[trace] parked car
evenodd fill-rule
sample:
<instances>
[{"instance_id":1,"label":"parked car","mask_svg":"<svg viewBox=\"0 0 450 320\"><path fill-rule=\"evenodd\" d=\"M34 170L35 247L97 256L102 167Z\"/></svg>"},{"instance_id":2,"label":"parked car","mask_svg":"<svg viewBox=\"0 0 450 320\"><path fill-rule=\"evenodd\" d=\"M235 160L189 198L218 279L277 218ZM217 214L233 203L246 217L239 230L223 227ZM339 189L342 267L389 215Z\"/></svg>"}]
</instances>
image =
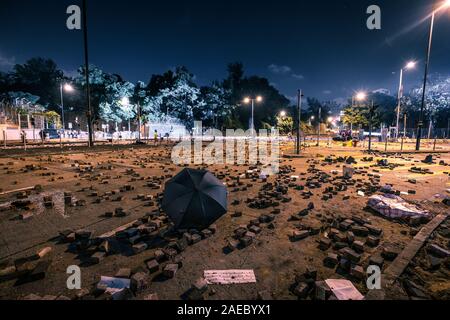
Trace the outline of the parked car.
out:
<instances>
[{"instance_id":1,"label":"parked car","mask_svg":"<svg viewBox=\"0 0 450 320\"><path fill-rule=\"evenodd\" d=\"M45 129L43 131L45 135L46 139L59 139L60 137L60 132L56 129Z\"/></svg>"},{"instance_id":2,"label":"parked car","mask_svg":"<svg viewBox=\"0 0 450 320\"><path fill-rule=\"evenodd\" d=\"M340 141L344 142L352 140L352 137L350 136L345 136L339 135L334 137L333 136L333 141Z\"/></svg>"}]
</instances>

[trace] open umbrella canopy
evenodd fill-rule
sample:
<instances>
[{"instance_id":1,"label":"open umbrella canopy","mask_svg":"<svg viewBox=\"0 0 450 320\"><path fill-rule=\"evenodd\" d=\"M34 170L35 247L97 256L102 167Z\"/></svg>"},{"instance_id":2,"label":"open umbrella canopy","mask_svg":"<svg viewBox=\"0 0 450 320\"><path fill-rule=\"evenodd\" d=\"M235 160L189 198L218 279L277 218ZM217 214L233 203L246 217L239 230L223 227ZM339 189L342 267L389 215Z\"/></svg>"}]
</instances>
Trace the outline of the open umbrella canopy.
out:
<instances>
[{"instance_id":1,"label":"open umbrella canopy","mask_svg":"<svg viewBox=\"0 0 450 320\"><path fill-rule=\"evenodd\" d=\"M196 229L201 230L208 227L224 214L227 212L227 192L226 188L221 181L216 178L213 174L205 170L195 170L186 168L173 178L166 183L163 201L163 209L175 225L176 229Z\"/></svg>"}]
</instances>

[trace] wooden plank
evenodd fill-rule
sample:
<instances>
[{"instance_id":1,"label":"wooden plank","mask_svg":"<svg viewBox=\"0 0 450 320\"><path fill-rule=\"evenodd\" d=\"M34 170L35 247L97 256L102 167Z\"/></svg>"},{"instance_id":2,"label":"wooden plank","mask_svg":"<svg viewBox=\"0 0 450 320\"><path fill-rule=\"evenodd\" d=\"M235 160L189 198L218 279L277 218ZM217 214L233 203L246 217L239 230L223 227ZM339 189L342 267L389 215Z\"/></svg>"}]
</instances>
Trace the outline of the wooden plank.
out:
<instances>
[{"instance_id":1,"label":"wooden plank","mask_svg":"<svg viewBox=\"0 0 450 320\"><path fill-rule=\"evenodd\" d=\"M385 271L382 277L382 284L383 288L380 290L371 290L366 296L365 300L377 300L384 299L385 295L385 288L393 286L395 281L399 278L411 261L417 254L434 230L449 217L445 214L439 214L425 226L421 230L414 238L404 249Z\"/></svg>"},{"instance_id":2,"label":"wooden plank","mask_svg":"<svg viewBox=\"0 0 450 320\"><path fill-rule=\"evenodd\" d=\"M391 283L395 281L404 271L409 264L411 260L415 257L424 244L428 239L431 234L442 222L446 220L447 215L441 214L436 217L424 227L421 230L399 255L393 262L385 271L385 275Z\"/></svg>"}]
</instances>

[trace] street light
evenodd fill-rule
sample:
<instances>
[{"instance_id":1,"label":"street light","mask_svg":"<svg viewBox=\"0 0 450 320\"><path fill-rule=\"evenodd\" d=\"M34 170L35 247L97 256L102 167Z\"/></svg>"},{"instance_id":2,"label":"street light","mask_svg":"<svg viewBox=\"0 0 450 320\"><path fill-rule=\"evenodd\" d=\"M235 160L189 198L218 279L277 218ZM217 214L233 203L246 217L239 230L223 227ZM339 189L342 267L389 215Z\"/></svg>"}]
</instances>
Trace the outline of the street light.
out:
<instances>
[{"instance_id":1,"label":"street light","mask_svg":"<svg viewBox=\"0 0 450 320\"><path fill-rule=\"evenodd\" d=\"M300 155L301 143L301 121L302 99L304 96L303 92L300 88L297 92L297 114L298 120L297 118L298 123L297 124L297 132L296 151L297 155Z\"/></svg>"},{"instance_id":2,"label":"street light","mask_svg":"<svg viewBox=\"0 0 450 320\"><path fill-rule=\"evenodd\" d=\"M357 93L355 97L357 101L363 101L367 98L367 94L368 93L364 92L361 91Z\"/></svg>"},{"instance_id":3,"label":"street light","mask_svg":"<svg viewBox=\"0 0 450 320\"><path fill-rule=\"evenodd\" d=\"M130 101L129 97L125 97L127 96L121 98L120 102L122 106L127 107L130 105ZM128 131L131 132L131 121L132 120L128 119Z\"/></svg>"},{"instance_id":4,"label":"street light","mask_svg":"<svg viewBox=\"0 0 450 320\"><path fill-rule=\"evenodd\" d=\"M422 93L422 97L420 113L418 126L417 133L416 147L416 151L420 151L421 136L422 134L423 120L425 105L425 99L426 89L430 60L433 36L434 24L436 13L443 9L450 8L450 0L445 0L438 8L433 10L431 17L428 45L426 55L425 68L425 72Z\"/></svg>"},{"instance_id":5,"label":"street light","mask_svg":"<svg viewBox=\"0 0 450 320\"><path fill-rule=\"evenodd\" d=\"M372 140L372 135L373 117L375 109L373 98L371 101L369 113L369 140L368 151L371 152ZM368 97L367 93L363 92L359 92L356 96L357 100L360 101L365 101Z\"/></svg>"},{"instance_id":6,"label":"street light","mask_svg":"<svg viewBox=\"0 0 450 320\"><path fill-rule=\"evenodd\" d=\"M64 90L67 92L73 92L74 90L74 88L69 84L65 84L64 86Z\"/></svg>"},{"instance_id":7,"label":"street light","mask_svg":"<svg viewBox=\"0 0 450 320\"><path fill-rule=\"evenodd\" d=\"M69 92L73 92L74 90L74 89L71 85L66 83L66 84L62 85L64 84L61 82L60 87L61 106L62 124L62 128L63 132L65 129L65 125L64 110L64 106L63 91Z\"/></svg>"},{"instance_id":8,"label":"street light","mask_svg":"<svg viewBox=\"0 0 450 320\"><path fill-rule=\"evenodd\" d=\"M360 102L366 100L367 96L367 93L364 91L357 91L352 97L352 109L354 106L354 101L356 98L356 101ZM350 123L350 130L353 131L353 123Z\"/></svg>"},{"instance_id":9,"label":"street light","mask_svg":"<svg viewBox=\"0 0 450 320\"><path fill-rule=\"evenodd\" d=\"M92 119L93 117L93 112L91 103L90 88L89 54L88 45L88 39L87 16L87 0L82 0L82 7L83 36L84 50L84 65L86 89L87 116L88 126L88 133L89 137L88 141L88 145L90 148L94 146L93 121Z\"/></svg>"},{"instance_id":10,"label":"street light","mask_svg":"<svg viewBox=\"0 0 450 320\"><path fill-rule=\"evenodd\" d=\"M322 108L320 105L318 112L318 126L317 143L317 147L321 146L320 145L321 126L322 112Z\"/></svg>"},{"instance_id":11,"label":"street light","mask_svg":"<svg viewBox=\"0 0 450 320\"><path fill-rule=\"evenodd\" d=\"M281 111L280 113L280 117L283 118L285 118L287 115L286 111Z\"/></svg>"},{"instance_id":12,"label":"street light","mask_svg":"<svg viewBox=\"0 0 450 320\"><path fill-rule=\"evenodd\" d=\"M127 97L123 97L122 99L121 97L120 103L124 106L128 106L130 102L129 98Z\"/></svg>"},{"instance_id":13,"label":"street light","mask_svg":"<svg viewBox=\"0 0 450 320\"><path fill-rule=\"evenodd\" d=\"M401 104L401 100L403 96L403 73L404 71L413 69L416 65L416 61L409 61L404 68L401 68L400 73L400 79L398 95L397 115L396 122L396 130L395 137L396 141L398 139L399 129L400 114Z\"/></svg>"},{"instance_id":14,"label":"street light","mask_svg":"<svg viewBox=\"0 0 450 320\"><path fill-rule=\"evenodd\" d=\"M263 98L260 96L258 96L254 98L248 97L247 96L244 100L244 103L247 104L251 103L252 107L251 128L252 133L253 132L255 128L254 123L254 107L255 101L259 103L263 101Z\"/></svg>"}]
</instances>

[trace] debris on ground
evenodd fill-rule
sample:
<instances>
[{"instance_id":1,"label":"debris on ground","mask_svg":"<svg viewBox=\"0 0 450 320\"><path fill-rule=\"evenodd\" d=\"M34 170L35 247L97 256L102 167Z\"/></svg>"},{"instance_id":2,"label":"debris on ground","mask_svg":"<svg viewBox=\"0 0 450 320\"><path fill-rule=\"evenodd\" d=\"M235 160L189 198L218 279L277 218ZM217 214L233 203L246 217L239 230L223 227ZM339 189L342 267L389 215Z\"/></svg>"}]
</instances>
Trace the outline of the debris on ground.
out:
<instances>
[{"instance_id":1,"label":"debris on ground","mask_svg":"<svg viewBox=\"0 0 450 320\"><path fill-rule=\"evenodd\" d=\"M405 200L398 196L390 194L386 194L384 195L375 195L370 197L368 201L368 207L374 210L378 213L386 217L395 219L404 218L413 218L417 217L430 218L431 216L430 212L421 209L416 206L405 201Z\"/></svg>"}]
</instances>

